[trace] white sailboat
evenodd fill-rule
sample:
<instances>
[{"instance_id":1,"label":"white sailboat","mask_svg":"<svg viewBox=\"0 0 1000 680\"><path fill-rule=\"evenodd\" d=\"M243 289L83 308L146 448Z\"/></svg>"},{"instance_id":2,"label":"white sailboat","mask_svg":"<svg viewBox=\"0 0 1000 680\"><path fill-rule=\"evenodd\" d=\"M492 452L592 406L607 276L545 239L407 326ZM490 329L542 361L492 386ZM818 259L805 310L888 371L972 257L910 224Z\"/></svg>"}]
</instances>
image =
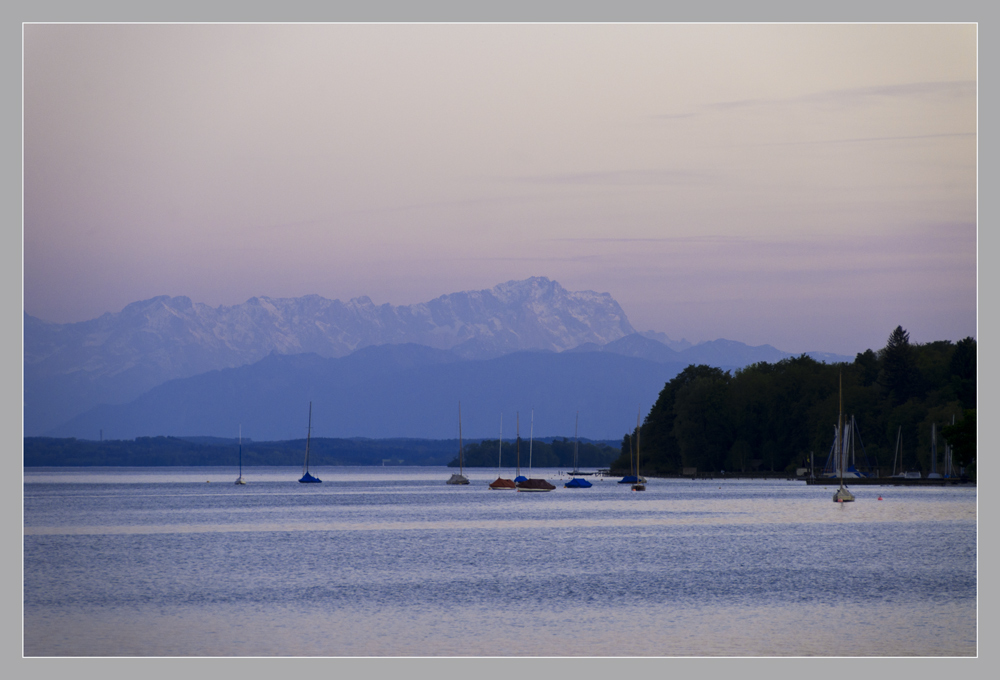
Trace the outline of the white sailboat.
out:
<instances>
[{"instance_id":1,"label":"white sailboat","mask_svg":"<svg viewBox=\"0 0 1000 680\"><path fill-rule=\"evenodd\" d=\"M937 455L936 432L936 423L932 423L931 452L931 469L927 476L927 479L941 479L942 475L937 472Z\"/></svg>"},{"instance_id":2,"label":"white sailboat","mask_svg":"<svg viewBox=\"0 0 1000 680\"><path fill-rule=\"evenodd\" d=\"M951 478L955 476L955 473L953 465L953 452L950 444L946 440L944 456L944 478ZM954 426L955 417L953 414L951 425Z\"/></svg>"},{"instance_id":3,"label":"white sailboat","mask_svg":"<svg viewBox=\"0 0 1000 680\"><path fill-rule=\"evenodd\" d=\"M459 453L460 473L452 474L446 483L450 485L469 485L469 480L464 475L463 444L462 439L461 416L461 405L459 401Z\"/></svg>"},{"instance_id":4,"label":"white sailboat","mask_svg":"<svg viewBox=\"0 0 1000 680\"><path fill-rule=\"evenodd\" d=\"M844 427L842 403L842 374L840 380L840 389L837 440L837 454L839 458L840 483L840 487L833 495L833 502L853 502L855 499L854 495L844 486L844 470L847 464L847 448L843 442Z\"/></svg>"},{"instance_id":5,"label":"white sailboat","mask_svg":"<svg viewBox=\"0 0 1000 680\"><path fill-rule=\"evenodd\" d=\"M893 473L890 478L893 479L922 479L921 472L916 470L904 471L905 467L903 459L903 455L901 439L901 426L899 426L897 434L897 439L893 465Z\"/></svg>"},{"instance_id":6,"label":"white sailboat","mask_svg":"<svg viewBox=\"0 0 1000 680\"><path fill-rule=\"evenodd\" d=\"M239 475L235 483L237 485L246 485L247 483L244 479L242 475L242 446L241 427L240 425L239 434Z\"/></svg>"},{"instance_id":7,"label":"white sailboat","mask_svg":"<svg viewBox=\"0 0 1000 680\"><path fill-rule=\"evenodd\" d=\"M894 456L892 472L890 478L905 478L905 475L903 471L901 443L901 426L898 427L896 444L894 450ZM898 463L898 472L897 469L897 461Z\"/></svg>"}]
</instances>

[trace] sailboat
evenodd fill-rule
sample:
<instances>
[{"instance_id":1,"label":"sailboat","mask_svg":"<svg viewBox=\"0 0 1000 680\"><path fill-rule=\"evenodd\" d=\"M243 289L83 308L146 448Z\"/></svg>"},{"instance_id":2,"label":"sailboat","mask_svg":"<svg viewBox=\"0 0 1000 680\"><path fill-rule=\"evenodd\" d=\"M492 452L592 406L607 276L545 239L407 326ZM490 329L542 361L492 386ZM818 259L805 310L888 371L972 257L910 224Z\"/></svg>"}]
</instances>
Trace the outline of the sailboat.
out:
<instances>
[{"instance_id":1,"label":"sailboat","mask_svg":"<svg viewBox=\"0 0 1000 680\"><path fill-rule=\"evenodd\" d=\"M556 487L548 482L544 479L535 479L531 478L531 474L533 435L533 411L532 409L531 420L531 425L529 439L529 477L524 481L516 483L517 491L532 492L544 492L554 490Z\"/></svg>"},{"instance_id":2,"label":"sailboat","mask_svg":"<svg viewBox=\"0 0 1000 680\"><path fill-rule=\"evenodd\" d=\"M932 423L931 452L931 469L927 476L927 479L941 479L942 475L937 472L937 448L936 427L936 423Z\"/></svg>"},{"instance_id":3,"label":"sailboat","mask_svg":"<svg viewBox=\"0 0 1000 680\"><path fill-rule=\"evenodd\" d=\"M951 478L955 476L955 473L953 465L953 452L950 444L946 440L944 456L944 478ZM954 426L955 417L953 413L951 425Z\"/></svg>"},{"instance_id":4,"label":"sailboat","mask_svg":"<svg viewBox=\"0 0 1000 680\"><path fill-rule=\"evenodd\" d=\"M527 477L523 476L520 469L520 445L521 441L519 433L519 412L517 412L516 417L516 475L514 481L516 485L527 481Z\"/></svg>"},{"instance_id":5,"label":"sailboat","mask_svg":"<svg viewBox=\"0 0 1000 680\"><path fill-rule=\"evenodd\" d=\"M847 462L847 447L844 442L844 430L842 400L842 375L840 376L839 399L839 405L837 437L837 453L839 457L840 484L839 488L833 495L832 501L841 503L848 502L853 502L855 499L854 495L844 486L844 472Z\"/></svg>"},{"instance_id":6,"label":"sailboat","mask_svg":"<svg viewBox=\"0 0 1000 680\"><path fill-rule=\"evenodd\" d=\"M579 475L578 464L578 411L576 417L576 422L574 444L574 469L571 475ZM590 488L594 485L587 480L576 477L564 485L565 488Z\"/></svg>"},{"instance_id":7,"label":"sailboat","mask_svg":"<svg viewBox=\"0 0 1000 680\"><path fill-rule=\"evenodd\" d=\"M920 479L922 476L919 471L910 470L904 472L904 465L901 441L901 425L897 433L897 440L894 454L893 469L890 479Z\"/></svg>"},{"instance_id":8,"label":"sailboat","mask_svg":"<svg viewBox=\"0 0 1000 680\"><path fill-rule=\"evenodd\" d=\"M638 477L637 470L635 466L635 461L633 455L631 438L629 438L630 460L630 467L629 474L623 477L618 483L621 484L629 484L644 483L646 480L642 478ZM638 435L638 428L636 432Z\"/></svg>"},{"instance_id":9,"label":"sailboat","mask_svg":"<svg viewBox=\"0 0 1000 680\"><path fill-rule=\"evenodd\" d=\"M869 463L864 447L863 441L861 441L862 453L862 462L860 466L863 470L859 469L859 462L856 453L856 441L860 441L860 432L854 415L848 419L845 415L842 428L840 423L834 425L834 436L827 462L824 468L824 473L827 478L835 479L840 477L849 478L861 478L875 476L876 472Z\"/></svg>"},{"instance_id":10,"label":"sailboat","mask_svg":"<svg viewBox=\"0 0 1000 680\"><path fill-rule=\"evenodd\" d=\"M452 474L446 483L450 485L469 485L469 480L464 475L463 448L461 422L461 406L459 401L459 453L460 473L456 474Z\"/></svg>"},{"instance_id":11,"label":"sailboat","mask_svg":"<svg viewBox=\"0 0 1000 680\"><path fill-rule=\"evenodd\" d=\"M574 468L572 472L568 473L571 476L577 477L582 476L590 476L595 473L589 472L583 472L578 469L578 437L575 433L574 454ZM589 483L585 485L579 485L582 489L593 485ZM577 432L578 430L578 420L579 412L577 412L576 418Z\"/></svg>"},{"instance_id":12,"label":"sailboat","mask_svg":"<svg viewBox=\"0 0 1000 680\"><path fill-rule=\"evenodd\" d=\"M308 423L306 447L304 463L304 476L298 480L301 483L320 483L323 481L318 478L313 476L309 473L309 458L311 434L311 401L309 404L309 418Z\"/></svg>"},{"instance_id":13,"label":"sailboat","mask_svg":"<svg viewBox=\"0 0 1000 680\"><path fill-rule=\"evenodd\" d=\"M645 480L639 475L640 463L640 456L641 430L640 426L641 408L637 414L636 443L636 475L637 481L631 485L631 491L646 491Z\"/></svg>"},{"instance_id":14,"label":"sailboat","mask_svg":"<svg viewBox=\"0 0 1000 680\"><path fill-rule=\"evenodd\" d=\"M905 478L905 475L903 471L901 441L901 426L899 426L897 433L897 438L894 450L894 456L892 472L890 478ZM898 463L898 473L897 470L897 461Z\"/></svg>"},{"instance_id":15,"label":"sailboat","mask_svg":"<svg viewBox=\"0 0 1000 680\"><path fill-rule=\"evenodd\" d=\"M502 413L501 415L501 425L500 430L498 462L498 478L493 482L489 484L489 489L502 490L511 490L516 488L514 480L505 479L500 476L500 473L502 465Z\"/></svg>"},{"instance_id":16,"label":"sailboat","mask_svg":"<svg viewBox=\"0 0 1000 680\"><path fill-rule=\"evenodd\" d=\"M919 471L904 471L904 467L903 454L901 440L901 425L898 429L896 446L894 454L893 469L890 479L920 479L922 475Z\"/></svg>"},{"instance_id":17,"label":"sailboat","mask_svg":"<svg viewBox=\"0 0 1000 680\"><path fill-rule=\"evenodd\" d=\"M246 485L247 483L244 479L242 475L242 446L241 429L240 425L239 434L239 476L235 482L236 485Z\"/></svg>"}]
</instances>

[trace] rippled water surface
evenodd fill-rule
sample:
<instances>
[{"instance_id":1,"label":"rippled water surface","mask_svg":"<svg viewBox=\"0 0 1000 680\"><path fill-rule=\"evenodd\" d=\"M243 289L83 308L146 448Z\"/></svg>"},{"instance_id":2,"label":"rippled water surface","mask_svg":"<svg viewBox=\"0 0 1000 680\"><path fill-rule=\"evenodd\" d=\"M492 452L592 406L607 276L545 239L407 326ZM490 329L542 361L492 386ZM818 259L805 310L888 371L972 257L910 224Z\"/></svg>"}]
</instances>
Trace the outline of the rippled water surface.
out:
<instances>
[{"instance_id":1,"label":"rippled water surface","mask_svg":"<svg viewBox=\"0 0 1000 680\"><path fill-rule=\"evenodd\" d=\"M318 468L323 484L300 485L294 468L248 468L246 486L234 486L235 471L217 468L92 469L27 469L24 474L24 651L25 655L372 656L769 656L976 655L976 488L855 487L853 504L833 504L832 489L793 481L703 481L650 479L645 494L609 479L595 479L592 489L565 489L558 470L534 471L559 486L550 494L488 490L496 470L467 471L469 487L446 486L449 468L390 468Z\"/></svg>"}]
</instances>

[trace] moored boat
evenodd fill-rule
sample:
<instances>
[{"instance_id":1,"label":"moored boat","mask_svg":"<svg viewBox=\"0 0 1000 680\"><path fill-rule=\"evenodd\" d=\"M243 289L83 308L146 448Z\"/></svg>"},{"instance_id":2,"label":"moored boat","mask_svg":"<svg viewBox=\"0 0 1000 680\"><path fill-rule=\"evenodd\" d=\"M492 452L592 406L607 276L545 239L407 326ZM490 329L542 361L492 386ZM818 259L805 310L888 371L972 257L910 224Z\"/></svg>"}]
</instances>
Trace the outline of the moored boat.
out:
<instances>
[{"instance_id":1,"label":"moored boat","mask_svg":"<svg viewBox=\"0 0 1000 680\"><path fill-rule=\"evenodd\" d=\"M303 477L298 480L301 483L321 483L322 480L309 474L309 460L311 433L311 401L309 404L309 416L307 432L307 436L305 456L304 462Z\"/></svg>"},{"instance_id":2,"label":"moored boat","mask_svg":"<svg viewBox=\"0 0 1000 680\"><path fill-rule=\"evenodd\" d=\"M524 492L541 492L554 490L556 487L544 479L536 479L530 478L525 481L517 484L517 491Z\"/></svg>"},{"instance_id":3,"label":"moored boat","mask_svg":"<svg viewBox=\"0 0 1000 680\"><path fill-rule=\"evenodd\" d=\"M239 475L235 483L237 485L246 485L247 483L243 477L242 472L242 444L241 427L240 425L239 436Z\"/></svg>"},{"instance_id":4,"label":"moored boat","mask_svg":"<svg viewBox=\"0 0 1000 680\"><path fill-rule=\"evenodd\" d=\"M645 480L639 475L641 440L641 426L640 422L641 416L641 407L637 416L636 441L636 475L637 481L631 485L631 491L646 491Z\"/></svg>"},{"instance_id":5,"label":"moored boat","mask_svg":"<svg viewBox=\"0 0 1000 680\"><path fill-rule=\"evenodd\" d=\"M516 414L516 473L514 481L516 485L527 480L527 478L521 474L520 463L520 444L521 442L519 432L519 411Z\"/></svg>"},{"instance_id":6,"label":"moored boat","mask_svg":"<svg viewBox=\"0 0 1000 680\"><path fill-rule=\"evenodd\" d=\"M572 475L578 475L583 474L578 471L578 430L579 412L576 413L576 423L574 441L574 471L568 474ZM564 488L590 488L594 485L587 480L576 477L564 485Z\"/></svg>"},{"instance_id":7,"label":"moored boat","mask_svg":"<svg viewBox=\"0 0 1000 680\"><path fill-rule=\"evenodd\" d=\"M620 484L643 484L647 481L638 475L638 471L635 465L635 461L633 456L631 438L629 439L630 461L630 472L617 482ZM638 437L638 426L636 432Z\"/></svg>"},{"instance_id":8,"label":"moored boat","mask_svg":"<svg viewBox=\"0 0 1000 680\"><path fill-rule=\"evenodd\" d=\"M516 487L518 491L533 492L541 492L554 490L556 487L543 479L535 479L531 478L533 438L533 410L532 410L530 431L529 438L529 477L523 481L516 481Z\"/></svg>"},{"instance_id":9,"label":"moored boat","mask_svg":"<svg viewBox=\"0 0 1000 680\"><path fill-rule=\"evenodd\" d=\"M493 482L489 484L489 489L500 490L511 490L516 489L514 480L502 478L501 474L502 464L502 413L501 415L501 424L499 441L498 468L498 478Z\"/></svg>"},{"instance_id":10,"label":"moored boat","mask_svg":"<svg viewBox=\"0 0 1000 680\"><path fill-rule=\"evenodd\" d=\"M840 503L847 502L853 502L856 497L844 486L844 471L848 461L848 447L844 440L844 429L842 399L842 374L840 378L839 405L839 409L836 440L835 444L837 450L838 462L837 466L840 472L840 487L833 495L832 501Z\"/></svg>"},{"instance_id":11,"label":"moored boat","mask_svg":"<svg viewBox=\"0 0 1000 680\"><path fill-rule=\"evenodd\" d=\"M460 472L452 474L446 483L450 485L469 485L469 480L464 475L463 449L461 419L461 405L459 401L459 456Z\"/></svg>"}]
</instances>

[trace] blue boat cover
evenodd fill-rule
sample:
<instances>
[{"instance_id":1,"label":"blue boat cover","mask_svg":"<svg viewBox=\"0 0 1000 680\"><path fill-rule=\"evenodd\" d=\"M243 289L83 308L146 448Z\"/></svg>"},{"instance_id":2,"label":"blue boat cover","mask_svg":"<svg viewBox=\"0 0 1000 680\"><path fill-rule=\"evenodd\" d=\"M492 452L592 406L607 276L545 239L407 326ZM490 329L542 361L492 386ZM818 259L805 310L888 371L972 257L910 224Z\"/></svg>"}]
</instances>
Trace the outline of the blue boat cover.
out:
<instances>
[{"instance_id":1,"label":"blue boat cover","mask_svg":"<svg viewBox=\"0 0 1000 680\"><path fill-rule=\"evenodd\" d=\"M569 482L564 485L565 488L588 488L592 487L592 483L584 479L574 478Z\"/></svg>"},{"instance_id":2,"label":"blue boat cover","mask_svg":"<svg viewBox=\"0 0 1000 680\"><path fill-rule=\"evenodd\" d=\"M634 484L639 482L638 477L634 475L630 475L622 478L618 483L625 484Z\"/></svg>"},{"instance_id":3,"label":"blue boat cover","mask_svg":"<svg viewBox=\"0 0 1000 680\"><path fill-rule=\"evenodd\" d=\"M527 482L527 478L522 475L518 476L514 479L515 483L523 482Z\"/></svg>"},{"instance_id":4,"label":"blue boat cover","mask_svg":"<svg viewBox=\"0 0 1000 680\"><path fill-rule=\"evenodd\" d=\"M307 472L299 481L301 483L320 483L323 481L313 476Z\"/></svg>"}]
</instances>

